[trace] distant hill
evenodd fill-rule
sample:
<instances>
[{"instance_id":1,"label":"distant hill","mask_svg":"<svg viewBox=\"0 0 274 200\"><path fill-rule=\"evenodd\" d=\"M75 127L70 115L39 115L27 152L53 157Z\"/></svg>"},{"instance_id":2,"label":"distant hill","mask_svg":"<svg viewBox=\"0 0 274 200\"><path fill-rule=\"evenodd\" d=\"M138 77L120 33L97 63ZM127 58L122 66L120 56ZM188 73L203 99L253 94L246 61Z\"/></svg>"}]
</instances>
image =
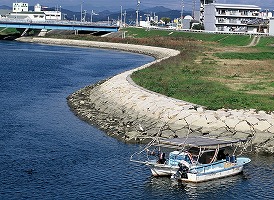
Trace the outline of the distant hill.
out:
<instances>
[{"instance_id":1,"label":"distant hill","mask_svg":"<svg viewBox=\"0 0 274 200\"><path fill-rule=\"evenodd\" d=\"M168 17L172 19L177 18L179 18L181 14L179 10L173 10L160 6L156 6L158 7L148 8L140 11L139 15L142 20L146 20L146 16L149 15L156 15L160 18L164 17ZM114 20L115 21L119 19L120 20L121 15L120 11L112 12L114 11L105 10L100 12L94 12L98 15L93 15L93 22L104 21L110 20L110 21ZM123 9L123 14L126 12L126 19L127 23L134 23L136 19L136 10L134 9L125 9L124 11ZM66 19L71 20L77 19L79 22L80 18L80 12L74 12L66 9L62 9L62 13L66 15ZM86 14L86 21L90 21L91 12L87 13ZM184 16L185 15L191 14L191 12L184 12ZM124 19L124 15L123 15L123 19Z\"/></svg>"},{"instance_id":2,"label":"distant hill","mask_svg":"<svg viewBox=\"0 0 274 200\"><path fill-rule=\"evenodd\" d=\"M12 7L6 6L7 5L2 5L1 7L0 5L0 9L3 10L12 10Z\"/></svg>"},{"instance_id":3,"label":"distant hill","mask_svg":"<svg viewBox=\"0 0 274 200\"><path fill-rule=\"evenodd\" d=\"M140 11L139 15L142 20L146 20L146 16L149 15L157 15L159 19L163 17L167 17L171 19L178 18L181 16L181 11L177 10L172 10L164 7L158 6L159 7L149 8L144 10L140 10ZM121 14L120 12L112 12L108 11L108 12L103 11L105 12L99 12L97 16L93 16L93 21L103 21L108 19L108 16L110 20L111 19L118 20L116 19L120 18ZM136 20L136 10L132 9L128 10L126 10L126 20L128 23ZM184 16L189 15L191 15L191 11L185 11L184 14Z\"/></svg>"},{"instance_id":4,"label":"distant hill","mask_svg":"<svg viewBox=\"0 0 274 200\"><path fill-rule=\"evenodd\" d=\"M166 12L171 11L171 9L161 6L155 6L157 7L148 8L141 11L145 12L149 12L147 13L154 12L158 13L162 12Z\"/></svg>"}]
</instances>

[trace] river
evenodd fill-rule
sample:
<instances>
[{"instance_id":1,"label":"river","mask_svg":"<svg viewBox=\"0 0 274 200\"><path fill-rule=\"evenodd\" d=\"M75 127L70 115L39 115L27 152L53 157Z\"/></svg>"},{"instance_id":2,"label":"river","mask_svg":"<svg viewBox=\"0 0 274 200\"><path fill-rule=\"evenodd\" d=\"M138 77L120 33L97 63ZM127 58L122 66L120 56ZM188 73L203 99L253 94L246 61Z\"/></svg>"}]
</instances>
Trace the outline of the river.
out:
<instances>
[{"instance_id":1,"label":"river","mask_svg":"<svg viewBox=\"0 0 274 200\"><path fill-rule=\"evenodd\" d=\"M0 199L136 199L270 199L274 197L274 157L270 156L248 155L253 160L245 169L243 174L236 176L199 184L179 184L167 178L153 178L146 167L129 162L130 155L141 148L139 145L126 144L108 136L103 132L78 119L69 109L66 99L68 95L85 86L99 81L129 69L136 67L155 59L147 56L124 52L86 48L78 48L0 41L0 76L1 80L0 93L0 185Z\"/></svg>"}]
</instances>

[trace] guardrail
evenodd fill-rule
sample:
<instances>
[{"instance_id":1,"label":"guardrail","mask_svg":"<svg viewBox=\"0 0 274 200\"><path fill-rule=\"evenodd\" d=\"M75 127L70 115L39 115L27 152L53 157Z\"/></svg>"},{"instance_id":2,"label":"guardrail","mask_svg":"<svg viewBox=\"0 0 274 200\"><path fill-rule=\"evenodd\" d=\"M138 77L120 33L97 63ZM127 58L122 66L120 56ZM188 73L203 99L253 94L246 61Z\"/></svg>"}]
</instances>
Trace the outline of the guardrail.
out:
<instances>
[{"instance_id":1,"label":"guardrail","mask_svg":"<svg viewBox=\"0 0 274 200\"><path fill-rule=\"evenodd\" d=\"M63 25L72 25L89 26L103 26L116 27L116 25L107 23L97 22L82 22L78 21L64 20L53 20L37 21L29 19L14 19L2 18L1 20L0 18L0 22L13 23L21 23L38 24L46 24Z\"/></svg>"},{"instance_id":2,"label":"guardrail","mask_svg":"<svg viewBox=\"0 0 274 200\"><path fill-rule=\"evenodd\" d=\"M77 21L49 21L42 21L22 20L16 20L4 19L6 20L1 19L0 22L0 27L14 28L43 29L64 30L83 31L104 32L117 32L119 29L119 27L114 25L110 25L101 23L81 22Z\"/></svg>"}]
</instances>

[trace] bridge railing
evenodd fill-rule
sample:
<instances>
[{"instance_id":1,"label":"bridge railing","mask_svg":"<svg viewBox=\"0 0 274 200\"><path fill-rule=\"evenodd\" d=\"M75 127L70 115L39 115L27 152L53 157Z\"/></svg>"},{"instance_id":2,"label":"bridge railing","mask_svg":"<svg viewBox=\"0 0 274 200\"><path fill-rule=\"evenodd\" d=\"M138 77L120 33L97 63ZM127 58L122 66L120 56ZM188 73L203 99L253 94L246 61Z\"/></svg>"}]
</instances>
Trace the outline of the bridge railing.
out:
<instances>
[{"instance_id":1,"label":"bridge railing","mask_svg":"<svg viewBox=\"0 0 274 200\"><path fill-rule=\"evenodd\" d=\"M29 19L18 19L2 18L1 20L0 18L0 22L9 23L20 23L37 24L47 24L64 25L73 25L90 26L111 26L115 27L118 25L112 24L107 23L109 22L82 22L78 21L62 20L53 20L37 21Z\"/></svg>"}]
</instances>

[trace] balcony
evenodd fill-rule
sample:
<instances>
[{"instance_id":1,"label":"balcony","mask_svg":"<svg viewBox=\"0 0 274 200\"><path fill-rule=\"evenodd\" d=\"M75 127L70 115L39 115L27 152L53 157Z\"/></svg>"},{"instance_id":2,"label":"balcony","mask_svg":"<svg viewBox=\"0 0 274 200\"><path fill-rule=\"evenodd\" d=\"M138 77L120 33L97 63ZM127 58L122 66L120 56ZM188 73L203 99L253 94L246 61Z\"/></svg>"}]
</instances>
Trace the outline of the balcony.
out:
<instances>
[{"instance_id":1,"label":"balcony","mask_svg":"<svg viewBox=\"0 0 274 200\"><path fill-rule=\"evenodd\" d=\"M246 25L249 20L250 22L250 19L236 18L228 18L230 19L224 18L218 18L215 23L217 24L232 25Z\"/></svg>"},{"instance_id":2,"label":"balcony","mask_svg":"<svg viewBox=\"0 0 274 200\"><path fill-rule=\"evenodd\" d=\"M237 10L233 11L225 10L217 10L217 13L216 11L215 16L221 17L223 16L238 17L250 17L255 18L253 17L258 17L259 13L258 11L241 11Z\"/></svg>"}]
</instances>

